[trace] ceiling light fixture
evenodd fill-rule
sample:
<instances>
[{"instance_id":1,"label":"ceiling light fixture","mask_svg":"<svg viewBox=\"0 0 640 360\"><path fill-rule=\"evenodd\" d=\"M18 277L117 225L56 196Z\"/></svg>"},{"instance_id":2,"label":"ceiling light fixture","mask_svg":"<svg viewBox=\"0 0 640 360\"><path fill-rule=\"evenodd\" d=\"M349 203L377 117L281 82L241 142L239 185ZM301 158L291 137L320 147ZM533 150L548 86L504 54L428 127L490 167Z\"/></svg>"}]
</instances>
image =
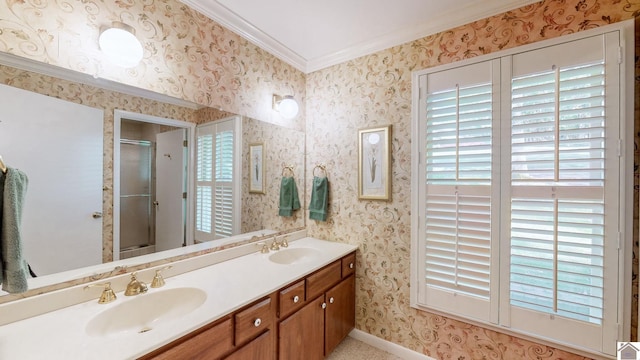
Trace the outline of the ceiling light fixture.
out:
<instances>
[{"instance_id":1,"label":"ceiling light fixture","mask_svg":"<svg viewBox=\"0 0 640 360\"><path fill-rule=\"evenodd\" d=\"M292 119L297 115L299 110L299 106L296 100L291 95L281 96L274 94L272 104L273 110L278 112L286 119Z\"/></svg>"},{"instance_id":2,"label":"ceiling light fixture","mask_svg":"<svg viewBox=\"0 0 640 360\"><path fill-rule=\"evenodd\" d=\"M99 45L101 50L108 58L114 64L122 67L129 68L137 66L142 59L143 55L143 50L142 45L135 35L135 28L121 22L113 22L111 27L102 30L99 37Z\"/></svg>"}]
</instances>

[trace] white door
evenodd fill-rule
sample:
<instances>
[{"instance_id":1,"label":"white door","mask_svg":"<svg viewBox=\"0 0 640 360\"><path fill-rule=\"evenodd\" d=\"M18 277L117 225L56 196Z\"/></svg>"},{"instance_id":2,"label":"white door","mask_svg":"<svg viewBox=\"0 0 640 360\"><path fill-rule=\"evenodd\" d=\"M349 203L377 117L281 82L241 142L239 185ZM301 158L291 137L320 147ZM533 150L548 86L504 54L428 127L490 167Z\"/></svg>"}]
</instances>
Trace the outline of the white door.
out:
<instances>
[{"instance_id":1,"label":"white door","mask_svg":"<svg viewBox=\"0 0 640 360\"><path fill-rule=\"evenodd\" d=\"M185 129L180 129L158 134L156 138L156 200L155 205L156 237L156 252L176 248L182 246L185 240L184 227L184 209L185 199L183 199L184 185L184 175L186 170L185 157L185 148L183 144L185 137Z\"/></svg>"},{"instance_id":2,"label":"white door","mask_svg":"<svg viewBox=\"0 0 640 360\"><path fill-rule=\"evenodd\" d=\"M25 258L38 276L94 265L102 263L102 221L99 215L102 211L103 165L103 114L102 110L7 86L0 84L0 152L7 166L19 169L27 175L29 180L23 212L21 231Z\"/></svg>"}]
</instances>

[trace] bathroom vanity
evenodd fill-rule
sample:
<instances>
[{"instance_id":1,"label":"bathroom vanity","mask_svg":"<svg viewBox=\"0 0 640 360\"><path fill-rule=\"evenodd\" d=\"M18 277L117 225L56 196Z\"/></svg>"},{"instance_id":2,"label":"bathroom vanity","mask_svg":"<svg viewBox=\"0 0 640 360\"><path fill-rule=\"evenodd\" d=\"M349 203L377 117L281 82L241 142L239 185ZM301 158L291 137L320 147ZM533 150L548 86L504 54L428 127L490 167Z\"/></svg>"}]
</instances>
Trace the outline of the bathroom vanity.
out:
<instances>
[{"instance_id":1,"label":"bathroom vanity","mask_svg":"<svg viewBox=\"0 0 640 360\"><path fill-rule=\"evenodd\" d=\"M355 326L355 246L308 238L291 241L288 247L262 254L258 245L250 244L230 250L231 258L211 264L211 254L172 264L174 269L166 271L166 285L160 288L149 288L147 292L136 296L124 296L122 290L130 279L130 273L110 280L117 295L116 300L106 304L98 304L99 289L91 290L95 297L87 301L0 326L0 358L5 359L226 359L295 359L303 355L305 359L324 359ZM156 268L151 268L137 273L138 280L150 283ZM0 305L0 311L22 311L23 305L18 302ZM77 288L64 289L67 297L88 292ZM175 271L188 265L197 268L173 275Z\"/></svg>"},{"instance_id":2,"label":"bathroom vanity","mask_svg":"<svg viewBox=\"0 0 640 360\"><path fill-rule=\"evenodd\" d=\"M334 350L337 345L345 338L355 325L355 252L341 258L305 277L300 278L259 300L239 310L209 324L141 358L144 360L177 359L297 359L304 353L304 360L322 359Z\"/></svg>"}]
</instances>

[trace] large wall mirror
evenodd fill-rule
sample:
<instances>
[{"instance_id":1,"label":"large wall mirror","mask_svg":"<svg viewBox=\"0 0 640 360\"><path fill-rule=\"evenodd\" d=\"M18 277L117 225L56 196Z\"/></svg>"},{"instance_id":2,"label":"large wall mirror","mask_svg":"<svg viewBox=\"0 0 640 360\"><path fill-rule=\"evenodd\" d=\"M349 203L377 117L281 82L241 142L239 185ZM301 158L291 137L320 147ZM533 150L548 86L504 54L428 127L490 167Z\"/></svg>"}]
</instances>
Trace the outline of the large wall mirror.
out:
<instances>
[{"instance_id":1,"label":"large wall mirror","mask_svg":"<svg viewBox=\"0 0 640 360\"><path fill-rule=\"evenodd\" d=\"M230 242L239 242L302 229L305 225L304 209L289 217L278 216L280 181L284 168L293 169L300 196L304 196L305 135L302 131L209 108L203 108L181 100L167 97L42 64L9 56L0 60L0 90L4 91L0 119L0 153L7 165L24 170L30 179L25 206L29 206L29 199L38 199L37 211L22 220L26 258L38 276L29 280L30 290L24 295L0 293L0 303L71 284L112 275L115 271L178 256L188 256L204 249L215 251L218 245L228 247ZM196 223L206 228L205 212L196 208L196 198L206 192L205 182L197 182L203 170L198 170L198 151L212 144L198 143L198 132L215 136L230 126L234 132L237 175L227 185L222 180L217 184L236 188L238 207L233 209L237 217L231 230L206 237L196 230ZM264 143L264 193L249 192L249 144ZM166 230L156 228L159 213L176 222L178 236L172 236L170 245L160 244L157 234ZM84 204L81 219L62 219L63 215L72 213L63 206L79 206ZM65 266L45 265L46 258L57 258ZM57 153L56 141L68 145ZM44 221L52 225L44 233L41 225ZM67 205L66 199L74 199L77 204ZM15 104L10 112L6 108L9 103ZM27 110L34 110L35 114L26 115Z\"/></svg>"}]
</instances>

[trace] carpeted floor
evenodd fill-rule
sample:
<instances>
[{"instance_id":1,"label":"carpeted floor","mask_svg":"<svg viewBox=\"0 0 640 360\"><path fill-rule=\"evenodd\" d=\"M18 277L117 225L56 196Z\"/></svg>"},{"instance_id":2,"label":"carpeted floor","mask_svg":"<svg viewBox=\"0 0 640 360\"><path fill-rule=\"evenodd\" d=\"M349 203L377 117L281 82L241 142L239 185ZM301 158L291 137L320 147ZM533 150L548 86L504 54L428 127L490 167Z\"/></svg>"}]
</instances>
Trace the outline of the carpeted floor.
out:
<instances>
[{"instance_id":1,"label":"carpeted floor","mask_svg":"<svg viewBox=\"0 0 640 360\"><path fill-rule=\"evenodd\" d=\"M354 339L348 336L325 360L402 360L402 359L396 356Z\"/></svg>"}]
</instances>

